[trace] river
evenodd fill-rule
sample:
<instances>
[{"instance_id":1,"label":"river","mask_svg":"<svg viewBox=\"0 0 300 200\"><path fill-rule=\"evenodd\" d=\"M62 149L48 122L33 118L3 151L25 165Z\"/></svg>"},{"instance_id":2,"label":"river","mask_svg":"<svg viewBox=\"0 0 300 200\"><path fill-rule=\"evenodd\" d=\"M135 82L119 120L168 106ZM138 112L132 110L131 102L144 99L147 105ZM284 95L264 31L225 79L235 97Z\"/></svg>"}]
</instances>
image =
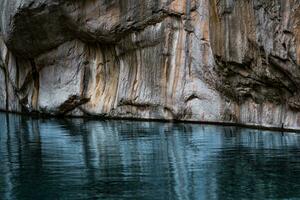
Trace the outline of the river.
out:
<instances>
[{"instance_id":1,"label":"river","mask_svg":"<svg viewBox=\"0 0 300 200\"><path fill-rule=\"evenodd\" d=\"M127 121L105 121L81 119L44 119L1 113L0 121L0 199L33 199L40 200L47 199L51 200L60 199L134 199L157 200L178 199L182 200L195 199L300 199L300 135L295 133L284 133L240 128L209 125L151 122Z\"/></svg>"}]
</instances>

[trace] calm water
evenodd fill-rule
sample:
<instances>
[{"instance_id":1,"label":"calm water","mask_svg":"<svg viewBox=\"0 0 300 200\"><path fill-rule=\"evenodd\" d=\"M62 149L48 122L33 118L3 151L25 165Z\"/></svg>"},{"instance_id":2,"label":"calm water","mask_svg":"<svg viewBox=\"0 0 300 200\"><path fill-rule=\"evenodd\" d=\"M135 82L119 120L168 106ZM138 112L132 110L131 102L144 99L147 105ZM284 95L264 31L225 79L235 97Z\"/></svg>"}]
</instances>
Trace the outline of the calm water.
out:
<instances>
[{"instance_id":1,"label":"calm water","mask_svg":"<svg viewBox=\"0 0 300 200\"><path fill-rule=\"evenodd\" d=\"M114 121L89 121L78 119L55 120L35 119L13 115L0 114L0 199L33 199L40 200L47 199L51 200L60 199L159 199L165 200L170 199L270 199L300 199L300 135L289 133L281 133L217 126L144 122Z\"/></svg>"}]
</instances>

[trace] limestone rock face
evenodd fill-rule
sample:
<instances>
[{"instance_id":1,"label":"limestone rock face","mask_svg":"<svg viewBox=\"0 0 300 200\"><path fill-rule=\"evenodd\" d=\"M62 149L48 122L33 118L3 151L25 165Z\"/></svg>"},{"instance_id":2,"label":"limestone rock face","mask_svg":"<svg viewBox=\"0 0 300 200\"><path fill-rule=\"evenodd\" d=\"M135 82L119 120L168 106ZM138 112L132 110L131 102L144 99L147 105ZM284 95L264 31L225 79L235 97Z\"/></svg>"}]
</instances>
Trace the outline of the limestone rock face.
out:
<instances>
[{"instance_id":1,"label":"limestone rock face","mask_svg":"<svg viewBox=\"0 0 300 200\"><path fill-rule=\"evenodd\" d=\"M116 117L240 123L242 124L300 129L300 2L295 0L136 0L3 0L0 3L0 109L7 111L59 115Z\"/></svg>"}]
</instances>

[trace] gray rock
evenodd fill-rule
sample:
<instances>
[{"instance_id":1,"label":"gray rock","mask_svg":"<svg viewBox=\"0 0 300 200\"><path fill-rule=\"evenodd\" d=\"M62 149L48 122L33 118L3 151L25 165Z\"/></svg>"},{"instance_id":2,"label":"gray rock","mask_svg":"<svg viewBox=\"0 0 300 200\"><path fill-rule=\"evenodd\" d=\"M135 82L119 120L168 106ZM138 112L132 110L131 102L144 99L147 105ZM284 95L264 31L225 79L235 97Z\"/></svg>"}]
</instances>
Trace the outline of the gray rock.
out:
<instances>
[{"instance_id":1,"label":"gray rock","mask_svg":"<svg viewBox=\"0 0 300 200\"><path fill-rule=\"evenodd\" d=\"M6 100L7 96L6 95L6 91L5 72L2 67L1 69L0 67L0 110L6 110L6 102L7 104Z\"/></svg>"},{"instance_id":2,"label":"gray rock","mask_svg":"<svg viewBox=\"0 0 300 200\"><path fill-rule=\"evenodd\" d=\"M0 109L19 112L34 112L61 115L83 116L88 115L112 117L183 120L192 121L228 122L271 127L300 128L300 93L299 89L300 77L300 2L295 0L288 1L270 0L266 1L256 0L243 1L223 0L150 0L132 1L128 0L116 1L98 0L75 1L63 0L2 0L0 4L1 29L0 46L1 63L0 78Z\"/></svg>"}]
</instances>

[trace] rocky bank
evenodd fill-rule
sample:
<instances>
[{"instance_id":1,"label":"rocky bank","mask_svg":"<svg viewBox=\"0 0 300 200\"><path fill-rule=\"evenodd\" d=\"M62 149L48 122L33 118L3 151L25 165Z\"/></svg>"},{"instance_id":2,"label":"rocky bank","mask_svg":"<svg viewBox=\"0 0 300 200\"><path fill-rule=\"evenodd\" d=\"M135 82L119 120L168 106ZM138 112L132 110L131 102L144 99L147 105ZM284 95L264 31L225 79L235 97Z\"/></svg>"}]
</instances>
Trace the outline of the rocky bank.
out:
<instances>
[{"instance_id":1,"label":"rocky bank","mask_svg":"<svg viewBox=\"0 0 300 200\"><path fill-rule=\"evenodd\" d=\"M216 122L228 122L269 127L282 127L300 130L300 0L294 0L0 0L0 109L6 111L58 115L116 117Z\"/></svg>"}]
</instances>

